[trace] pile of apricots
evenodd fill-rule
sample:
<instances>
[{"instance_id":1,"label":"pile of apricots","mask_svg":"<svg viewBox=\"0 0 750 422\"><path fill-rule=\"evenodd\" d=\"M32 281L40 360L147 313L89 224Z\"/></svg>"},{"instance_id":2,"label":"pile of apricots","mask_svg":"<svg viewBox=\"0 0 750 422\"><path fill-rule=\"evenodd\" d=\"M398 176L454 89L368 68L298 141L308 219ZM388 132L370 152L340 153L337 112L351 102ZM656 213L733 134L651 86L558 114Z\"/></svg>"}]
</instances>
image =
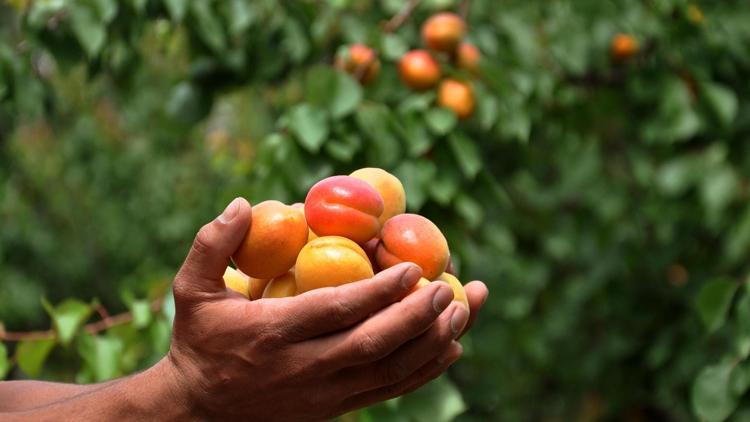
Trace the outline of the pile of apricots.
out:
<instances>
[{"instance_id":1,"label":"pile of apricots","mask_svg":"<svg viewBox=\"0 0 750 422\"><path fill-rule=\"evenodd\" d=\"M464 76L477 74L481 55L476 46L463 40L466 34L466 25L463 19L455 13L442 12L432 16L425 21L421 29L421 37L426 49L417 49L409 51L401 57L398 64L399 76L405 85L414 91L427 91L437 86L437 105L450 109L461 119L469 117L473 113L475 106L475 97L470 81L450 77L443 79L444 72L440 62L447 62L463 72ZM376 52L371 48L363 44L353 44L336 57L335 66L353 75L363 84L367 84L376 79L380 71L381 65Z\"/></svg>"},{"instance_id":2,"label":"pile of apricots","mask_svg":"<svg viewBox=\"0 0 750 422\"><path fill-rule=\"evenodd\" d=\"M290 297L321 287L333 287L373 277L378 272L403 262L411 262L420 266L423 275L413 290L437 280L445 282L454 290L454 299L468 305L466 294L460 281L449 272L450 254L447 241L437 226L427 218L416 214L405 213L406 197L402 183L393 175L379 168L362 168L347 176L332 176L318 182L310 189L304 202L287 205L275 200L267 200L252 207L252 222L240 246L232 258L236 268L227 267L224 277L225 285L251 300Z\"/></svg>"}]
</instances>

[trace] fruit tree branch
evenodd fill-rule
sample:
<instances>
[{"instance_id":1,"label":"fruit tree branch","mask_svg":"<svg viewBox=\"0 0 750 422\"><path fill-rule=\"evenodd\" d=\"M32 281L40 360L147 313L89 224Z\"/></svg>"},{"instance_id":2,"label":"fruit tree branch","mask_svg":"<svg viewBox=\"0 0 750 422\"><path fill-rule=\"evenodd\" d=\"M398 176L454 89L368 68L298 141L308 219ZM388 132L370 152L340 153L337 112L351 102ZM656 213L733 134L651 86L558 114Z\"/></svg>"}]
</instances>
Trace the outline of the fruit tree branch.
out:
<instances>
[{"instance_id":1,"label":"fruit tree branch","mask_svg":"<svg viewBox=\"0 0 750 422\"><path fill-rule=\"evenodd\" d=\"M125 312L110 317L106 311L102 308L97 311L102 315L106 315L103 319L85 325L83 328L88 334L95 335L112 327L129 323L133 320L133 316L131 312ZM56 334L54 330L18 332L5 331L1 323L0 326L0 341L12 341L16 342L23 341L35 341L52 339L56 338ZM149 308L154 312L156 312L162 307L163 299L152 301Z\"/></svg>"},{"instance_id":2,"label":"fruit tree branch","mask_svg":"<svg viewBox=\"0 0 750 422\"><path fill-rule=\"evenodd\" d=\"M384 28L384 32L388 33L393 32L405 23L419 4L421 0L409 0L399 12L395 15L385 24Z\"/></svg>"},{"instance_id":3,"label":"fruit tree branch","mask_svg":"<svg viewBox=\"0 0 750 422\"><path fill-rule=\"evenodd\" d=\"M471 0L462 0L462 1L459 6L458 13L461 18L465 21L466 21L470 8Z\"/></svg>"}]
</instances>

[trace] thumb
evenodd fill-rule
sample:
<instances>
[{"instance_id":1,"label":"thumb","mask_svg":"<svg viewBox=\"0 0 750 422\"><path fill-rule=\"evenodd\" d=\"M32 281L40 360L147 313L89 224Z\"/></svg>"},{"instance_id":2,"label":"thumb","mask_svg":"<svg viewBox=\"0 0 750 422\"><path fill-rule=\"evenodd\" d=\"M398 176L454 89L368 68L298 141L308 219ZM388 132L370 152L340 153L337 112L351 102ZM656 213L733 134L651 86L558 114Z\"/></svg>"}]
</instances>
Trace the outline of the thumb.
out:
<instances>
[{"instance_id":1,"label":"thumb","mask_svg":"<svg viewBox=\"0 0 750 422\"><path fill-rule=\"evenodd\" d=\"M223 276L230 257L239 247L250 227L252 212L250 204L243 198L238 197L231 202L219 216L199 230L185 261L175 278L174 286L175 296L186 297L193 296L197 293L216 293L225 291Z\"/></svg>"}]
</instances>

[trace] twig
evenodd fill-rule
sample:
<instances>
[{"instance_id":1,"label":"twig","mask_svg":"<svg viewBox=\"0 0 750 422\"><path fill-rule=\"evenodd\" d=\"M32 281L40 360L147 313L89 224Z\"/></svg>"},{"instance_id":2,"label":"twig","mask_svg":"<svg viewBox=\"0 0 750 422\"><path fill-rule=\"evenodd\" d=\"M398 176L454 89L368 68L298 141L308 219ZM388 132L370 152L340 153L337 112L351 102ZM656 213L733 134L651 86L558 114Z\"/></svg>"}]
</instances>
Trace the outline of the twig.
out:
<instances>
[{"instance_id":1,"label":"twig","mask_svg":"<svg viewBox=\"0 0 750 422\"><path fill-rule=\"evenodd\" d=\"M133 316L131 312L124 312L110 317L100 304L96 311L101 315L104 314L108 316L98 321L87 324L83 327L86 332L92 335L95 335L112 327L128 323L133 320ZM16 342L23 341L35 341L53 339L57 336L54 330L21 332L11 332L0 329L0 341L12 341ZM150 307L153 312L157 312L161 307L163 302L162 298L151 302Z\"/></svg>"},{"instance_id":2,"label":"twig","mask_svg":"<svg viewBox=\"0 0 750 422\"><path fill-rule=\"evenodd\" d=\"M384 26L384 32L388 33L393 32L403 25L413 12L419 4L421 0L409 0L400 11L389 20Z\"/></svg>"},{"instance_id":3,"label":"twig","mask_svg":"<svg viewBox=\"0 0 750 422\"><path fill-rule=\"evenodd\" d=\"M459 6L459 14L461 18L465 21L466 21L470 8L471 0L462 0L462 1Z\"/></svg>"}]
</instances>

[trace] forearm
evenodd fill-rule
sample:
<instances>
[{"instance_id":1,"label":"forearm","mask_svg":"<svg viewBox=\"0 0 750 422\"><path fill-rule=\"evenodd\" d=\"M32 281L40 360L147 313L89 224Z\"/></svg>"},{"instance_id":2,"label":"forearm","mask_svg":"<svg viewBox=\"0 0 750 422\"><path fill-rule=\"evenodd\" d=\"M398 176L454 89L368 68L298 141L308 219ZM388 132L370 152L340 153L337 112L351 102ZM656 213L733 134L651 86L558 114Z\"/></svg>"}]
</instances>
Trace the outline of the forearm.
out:
<instances>
[{"instance_id":1,"label":"forearm","mask_svg":"<svg viewBox=\"0 0 750 422\"><path fill-rule=\"evenodd\" d=\"M14 412L28 410L83 394L89 392L103 388L120 380L110 380L110 381L94 384L84 384L86 385L75 384L37 381L9 381L0 383L0 412Z\"/></svg>"},{"instance_id":2,"label":"forearm","mask_svg":"<svg viewBox=\"0 0 750 422\"><path fill-rule=\"evenodd\" d=\"M153 367L139 374L105 383L87 386L81 390L44 383L23 385L24 390L15 392L19 397L15 398L6 395L3 399L5 403L24 401L24 406L11 405L0 409L0 419L5 420L142 420L149 419L172 420L180 419L185 420L191 419L189 404L180 399L174 380L174 375L166 368L169 364L166 358ZM22 400L21 396L37 395L37 388L41 388L40 392L53 401L32 400ZM36 407L29 405L32 401L39 403Z\"/></svg>"}]
</instances>

